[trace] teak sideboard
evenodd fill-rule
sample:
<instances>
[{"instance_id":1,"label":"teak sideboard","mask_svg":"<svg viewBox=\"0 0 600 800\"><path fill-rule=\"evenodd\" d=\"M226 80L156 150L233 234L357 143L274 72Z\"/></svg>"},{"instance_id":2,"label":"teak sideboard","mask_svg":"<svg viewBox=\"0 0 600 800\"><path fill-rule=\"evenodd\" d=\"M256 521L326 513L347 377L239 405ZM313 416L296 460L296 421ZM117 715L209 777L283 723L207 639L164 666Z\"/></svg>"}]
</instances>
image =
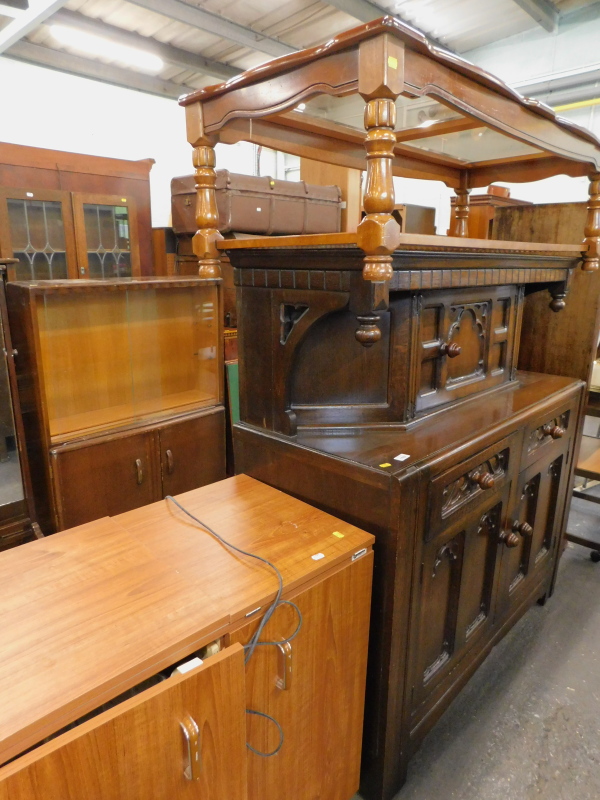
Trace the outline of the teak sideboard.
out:
<instances>
[{"instance_id":1,"label":"teak sideboard","mask_svg":"<svg viewBox=\"0 0 600 800\"><path fill-rule=\"evenodd\" d=\"M600 140L536 101L528 100L491 75L428 42L424 35L388 16L349 31L320 46L283 57L182 98L196 173L198 229L192 243L202 277L218 277L221 252L230 258L237 288L240 366L240 423L236 427L236 468L364 528L376 535L373 595L361 792L367 800L391 799L404 782L408 761L432 726L497 641L532 604L552 594L561 547L580 432L584 382L535 372L524 356L544 347L543 320L552 317L558 329L575 270L582 280L598 268L600 257ZM367 171L363 217L355 233L224 241L216 229L214 143L246 140L314 160ZM498 181L529 181L559 174L590 177L590 197L579 245L471 239L468 234L470 190ZM394 175L444 181L458 196L449 237L404 233L395 218ZM536 296L536 326L526 314Z\"/></svg>"},{"instance_id":2,"label":"teak sideboard","mask_svg":"<svg viewBox=\"0 0 600 800\"><path fill-rule=\"evenodd\" d=\"M1 554L0 567L3 655L0 667L0 796L4 800L273 800L293 796L295 800L350 800L358 787L374 537L249 477L239 476L177 497L180 502L228 541L277 565L283 580L283 604L276 608L259 640L276 644L258 646L245 667L243 650L276 594L279 580L266 565L228 550L166 500L113 518L105 518ZM298 618L290 601L300 609L303 624L295 637Z\"/></svg>"}]
</instances>

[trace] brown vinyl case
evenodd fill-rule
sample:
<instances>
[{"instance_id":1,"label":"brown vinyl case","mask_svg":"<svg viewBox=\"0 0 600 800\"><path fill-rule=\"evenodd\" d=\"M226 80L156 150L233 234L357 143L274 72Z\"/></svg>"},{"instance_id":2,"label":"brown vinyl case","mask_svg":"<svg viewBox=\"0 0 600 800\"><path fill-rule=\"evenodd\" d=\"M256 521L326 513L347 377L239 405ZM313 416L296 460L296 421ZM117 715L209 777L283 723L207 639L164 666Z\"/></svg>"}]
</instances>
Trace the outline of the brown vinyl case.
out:
<instances>
[{"instance_id":1,"label":"brown vinyl case","mask_svg":"<svg viewBox=\"0 0 600 800\"><path fill-rule=\"evenodd\" d=\"M339 187L311 185L303 181L293 181L275 180L269 177L258 177L232 173L227 170L217 170L216 191L219 216L219 229L223 234L234 231L267 235L320 233L339 232L341 225L341 192ZM172 227L177 234L195 233L197 229L195 218L195 179L193 175L173 178L171 184L172 206Z\"/></svg>"}]
</instances>

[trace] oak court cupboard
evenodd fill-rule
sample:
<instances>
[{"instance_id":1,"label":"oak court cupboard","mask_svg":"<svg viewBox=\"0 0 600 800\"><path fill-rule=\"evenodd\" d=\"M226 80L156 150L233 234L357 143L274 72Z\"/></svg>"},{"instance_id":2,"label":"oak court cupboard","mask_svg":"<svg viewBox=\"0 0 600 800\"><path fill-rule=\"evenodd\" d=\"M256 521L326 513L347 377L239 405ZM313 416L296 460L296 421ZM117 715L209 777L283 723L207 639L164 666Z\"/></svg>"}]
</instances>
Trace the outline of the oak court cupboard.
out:
<instances>
[{"instance_id":1,"label":"oak court cupboard","mask_svg":"<svg viewBox=\"0 0 600 800\"><path fill-rule=\"evenodd\" d=\"M431 44L423 35L390 16L356 28L315 48L279 58L214 87L199 90L183 98L196 178L196 233L192 242L202 278L219 278L221 253L230 258L237 288L240 365L240 421L236 430L236 468L376 534L375 559L361 789L366 800L389 800L404 782L408 762L428 731L494 645L532 604L551 595L561 548L580 428L584 383L580 380L535 372L519 353L534 353L545 345L538 326L529 326L526 300L535 295L546 317L560 321L574 273L597 271L600 253L600 142L589 132L557 117L548 106L526 99L493 76ZM350 168L367 170L363 218L355 233L224 241L217 229L214 144L242 140ZM496 181L532 181L558 174L590 177L590 197L580 244L562 244L468 239L469 191ZM402 233L394 216L393 175L442 181L456 191L455 215L449 237Z\"/></svg>"}]
</instances>

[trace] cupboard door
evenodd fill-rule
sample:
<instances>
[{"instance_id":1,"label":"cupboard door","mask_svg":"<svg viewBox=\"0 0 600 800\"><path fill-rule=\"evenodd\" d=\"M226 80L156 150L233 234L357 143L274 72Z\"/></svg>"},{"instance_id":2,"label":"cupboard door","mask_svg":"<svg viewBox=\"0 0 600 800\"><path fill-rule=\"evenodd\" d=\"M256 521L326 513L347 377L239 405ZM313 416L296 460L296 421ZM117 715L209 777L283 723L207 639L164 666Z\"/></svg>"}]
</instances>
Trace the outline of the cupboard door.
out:
<instances>
[{"instance_id":1,"label":"cupboard door","mask_svg":"<svg viewBox=\"0 0 600 800\"><path fill-rule=\"evenodd\" d=\"M566 494L568 441L559 454L554 450L546 457L537 461L520 474L516 488L516 495L503 538L502 568L499 588L498 613L505 615L518 605L544 576L550 574L555 552Z\"/></svg>"},{"instance_id":2,"label":"cupboard door","mask_svg":"<svg viewBox=\"0 0 600 800\"><path fill-rule=\"evenodd\" d=\"M58 529L67 529L106 516L113 516L160 499L160 482L156 454L156 435L153 431L103 440L99 442L58 447L50 451L50 456Z\"/></svg>"},{"instance_id":3,"label":"cupboard door","mask_svg":"<svg viewBox=\"0 0 600 800\"><path fill-rule=\"evenodd\" d=\"M225 478L225 416L223 408L216 412L170 424L160 428L160 452L163 496L179 494Z\"/></svg>"},{"instance_id":4,"label":"cupboard door","mask_svg":"<svg viewBox=\"0 0 600 800\"><path fill-rule=\"evenodd\" d=\"M445 679L465 654L478 644L483 645L493 623L493 604L500 562L500 538L510 493L510 482L504 488L493 491L488 498L485 506L468 513L430 541L423 544L419 568L420 577L413 604L413 632L411 646L412 682L411 706L414 714Z\"/></svg>"},{"instance_id":5,"label":"cupboard door","mask_svg":"<svg viewBox=\"0 0 600 800\"><path fill-rule=\"evenodd\" d=\"M79 800L97 798L106 800L246 800L245 710L243 649L236 645L215 656L187 675L173 677L45 744L0 770L0 800ZM183 725L192 733L189 751L183 731ZM194 773L188 770L188 752L192 754ZM197 729L197 746L193 739Z\"/></svg>"},{"instance_id":6,"label":"cupboard door","mask_svg":"<svg viewBox=\"0 0 600 800\"><path fill-rule=\"evenodd\" d=\"M286 647L258 646L246 668L247 708L269 714L282 726L284 739L280 751L267 759L250 751L248 755L249 800L279 799L290 796L297 800L349 800L358 789L362 732L373 553L371 552L292 598L301 610L304 622L298 635ZM271 752L278 746L280 737L275 724L264 718L248 715L248 744L262 752ZM291 635L297 626L297 615L289 605L279 607L263 631L262 641L275 641ZM259 623L253 621L231 636L233 640L246 643Z\"/></svg>"},{"instance_id":7,"label":"cupboard door","mask_svg":"<svg viewBox=\"0 0 600 800\"><path fill-rule=\"evenodd\" d=\"M32 190L0 188L0 257L18 258L18 263L9 267L8 278L13 281L76 278L77 273L75 241L70 193L53 190Z\"/></svg>"},{"instance_id":8,"label":"cupboard door","mask_svg":"<svg viewBox=\"0 0 600 800\"><path fill-rule=\"evenodd\" d=\"M81 277L97 280L140 276L140 264L136 204L132 198L109 195L100 195L75 192L73 196L73 210L78 260Z\"/></svg>"}]
</instances>

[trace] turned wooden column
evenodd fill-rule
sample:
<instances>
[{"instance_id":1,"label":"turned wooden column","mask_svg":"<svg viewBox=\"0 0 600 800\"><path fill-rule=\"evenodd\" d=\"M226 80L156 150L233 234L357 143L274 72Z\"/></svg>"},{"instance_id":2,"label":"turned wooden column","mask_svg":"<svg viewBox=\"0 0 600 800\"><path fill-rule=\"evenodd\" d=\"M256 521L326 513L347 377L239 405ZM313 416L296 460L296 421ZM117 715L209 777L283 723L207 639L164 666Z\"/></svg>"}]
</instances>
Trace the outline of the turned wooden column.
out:
<instances>
[{"instance_id":1,"label":"turned wooden column","mask_svg":"<svg viewBox=\"0 0 600 800\"><path fill-rule=\"evenodd\" d=\"M588 250L583 255L582 269L585 271L593 271L597 270L600 264L600 171L590 175L590 180L588 208L585 230L584 231L585 235L584 244L588 246Z\"/></svg>"},{"instance_id":2,"label":"turned wooden column","mask_svg":"<svg viewBox=\"0 0 600 800\"><path fill-rule=\"evenodd\" d=\"M365 216L357 227L357 244L364 252L363 278L371 283L371 291L362 299L361 308L354 310L360 324L355 337L365 346L372 345L381 338L376 311L386 311L388 303L388 283L393 274L391 253L399 246L401 229L392 215L395 203L392 171L395 136L396 113L395 100L404 88L404 44L387 34L361 42L359 50L359 92L366 102L365 112L367 175L363 201Z\"/></svg>"},{"instance_id":3,"label":"turned wooden column","mask_svg":"<svg viewBox=\"0 0 600 800\"><path fill-rule=\"evenodd\" d=\"M469 195L471 190L468 187L468 172L461 172L460 187L454 190L457 198L454 208L454 215L449 232L449 236L462 237L469 237L468 223L470 206L469 205Z\"/></svg>"},{"instance_id":4,"label":"turned wooden column","mask_svg":"<svg viewBox=\"0 0 600 800\"><path fill-rule=\"evenodd\" d=\"M220 255L216 243L224 238L217 228L219 221L216 198L216 174L215 170L216 160L214 147L215 141L204 133L201 104L197 103L186 107L186 121L188 140L193 148L193 163L195 171L196 205L195 219L198 229L192 240L194 254L197 256L199 264L199 277L204 278L221 278Z\"/></svg>"}]
</instances>

